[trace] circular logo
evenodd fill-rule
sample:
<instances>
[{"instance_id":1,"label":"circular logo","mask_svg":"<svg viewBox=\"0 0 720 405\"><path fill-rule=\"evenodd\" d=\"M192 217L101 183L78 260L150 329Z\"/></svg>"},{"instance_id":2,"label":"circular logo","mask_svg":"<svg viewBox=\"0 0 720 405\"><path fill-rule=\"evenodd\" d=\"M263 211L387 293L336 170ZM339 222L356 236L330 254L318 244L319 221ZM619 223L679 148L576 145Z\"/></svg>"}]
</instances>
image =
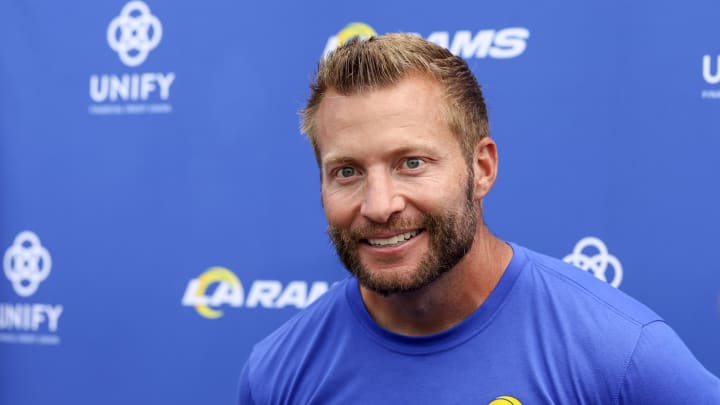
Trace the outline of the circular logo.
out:
<instances>
[{"instance_id":1,"label":"circular logo","mask_svg":"<svg viewBox=\"0 0 720 405\"><path fill-rule=\"evenodd\" d=\"M108 27L107 34L107 40L110 47L117 52L122 62L127 66L134 67L144 63L150 51L157 47L162 37L162 26L160 22L150 11L149 7L143 1L131 1L124 6L120 15L114 18Z\"/></svg>"},{"instance_id":2,"label":"circular logo","mask_svg":"<svg viewBox=\"0 0 720 405\"><path fill-rule=\"evenodd\" d=\"M373 28L366 24L361 22L354 22L347 25L342 29L341 29L337 35L338 41L338 47L341 46L354 37L358 37L362 39L367 39L373 36L377 36L377 34Z\"/></svg>"},{"instance_id":3,"label":"circular logo","mask_svg":"<svg viewBox=\"0 0 720 405\"><path fill-rule=\"evenodd\" d=\"M41 245L40 240L36 234L30 231L23 231L17 235L12 245L6 250L3 261L3 267L5 275L10 281L15 291L19 296L26 297L30 296L35 293L39 286L39 284L47 278L50 272L52 264L49 252Z\"/></svg>"},{"instance_id":4,"label":"circular logo","mask_svg":"<svg viewBox=\"0 0 720 405\"><path fill-rule=\"evenodd\" d=\"M595 237L585 237L578 242L575 246L572 253L564 257L563 261L572 264L581 269L592 273L597 278L608 283L618 289L623 277L623 270L620 261L614 256L609 253L607 247L603 241ZM613 276L612 280L608 280L607 273L610 266L613 270ZM589 256L589 252L595 253Z\"/></svg>"}]
</instances>

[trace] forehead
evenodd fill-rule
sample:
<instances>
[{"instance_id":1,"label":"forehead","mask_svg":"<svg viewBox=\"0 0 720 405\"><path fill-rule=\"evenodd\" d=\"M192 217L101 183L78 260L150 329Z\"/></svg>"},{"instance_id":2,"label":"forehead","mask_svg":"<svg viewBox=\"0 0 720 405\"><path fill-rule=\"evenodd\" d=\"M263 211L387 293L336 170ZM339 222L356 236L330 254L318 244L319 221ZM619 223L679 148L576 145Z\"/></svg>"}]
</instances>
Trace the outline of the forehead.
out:
<instances>
[{"instance_id":1,"label":"forehead","mask_svg":"<svg viewBox=\"0 0 720 405\"><path fill-rule=\"evenodd\" d=\"M366 113L373 113L373 106L378 110L390 113L410 113L421 110L426 112L439 109L443 101L443 88L437 80L427 75L413 73L402 78L396 84L354 92L350 94L342 94L332 87L328 89L319 106L318 113L322 115L323 110L343 108L353 111L361 106ZM324 118L328 118L327 114Z\"/></svg>"},{"instance_id":2,"label":"forehead","mask_svg":"<svg viewBox=\"0 0 720 405\"><path fill-rule=\"evenodd\" d=\"M333 89L328 90L318 108L316 118L318 145L322 154L324 146L344 138L356 141L382 134L387 137L413 131L419 137L426 134L449 131L445 114L444 89L435 79L422 75L411 75L392 86L360 92L344 96Z\"/></svg>"}]
</instances>

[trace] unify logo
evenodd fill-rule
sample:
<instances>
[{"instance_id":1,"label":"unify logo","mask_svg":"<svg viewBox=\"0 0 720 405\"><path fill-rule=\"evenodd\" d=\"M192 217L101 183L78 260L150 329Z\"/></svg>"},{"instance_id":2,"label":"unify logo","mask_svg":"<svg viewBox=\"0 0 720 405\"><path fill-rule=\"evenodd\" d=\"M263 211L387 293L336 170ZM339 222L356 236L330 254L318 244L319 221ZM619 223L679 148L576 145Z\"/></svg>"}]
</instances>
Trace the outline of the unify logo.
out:
<instances>
[{"instance_id":1,"label":"unify logo","mask_svg":"<svg viewBox=\"0 0 720 405\"><path fill-rule=\"evenodd\" d=\"M167 102L170 97L170 89L175 79L175 73L148 72L135 73L90 75L90 97L96 104L90 106L89 110L90 114L125 114L168 113L172 111L172 106ZM149 53L159 45L163 35L163 28L161 22L151 11L148 5L141 1L130 1L122 9L119 15L112 19L107 29L106 37L109 47L117 53L121 62L128 67L133 68L141 65L147 60Z\"/></svg>"},{"instance_id":2,"label":"unify logo","mask_svg":"<svg viewBox=\"0 0 720 405\"><path fill-rule=\"evenodd\" d=\"M514 58L521 55L525 51L530 34L528 29L523 27L510 27L499 29L487 29L475 31L467 30L461 30L453 32L447 31L434 31L425 37L428 41L448 49L454 54L467 59L474 58L484 58L503 59ZM377 35L376 31L366 23L356 22L347 25L336 34L328 39L323 54L324 56L353 37L367 38ZM422 36L421 34L415 33L415 35Z\"/></svg>"},{"instance_id":3,"label":"unify logo","mask_svg":"<svg viewBox=\"0 0 720 405\"><path fill-rule=\"evenodd\" d=\"M216 319L222 316L224 312L216 308L227 305L233 307L258 308L283 308L291 306L301 309L310 304L329 289L329 283L320 281L309 284L305 281L291 281L285 286L278 280L257 280L252 283L246 297L242 283L233 272L223 267L212 267L198 277L190 280L186 288L182 301L182 306L193 306L199 314L208 319Z\"/></svg>"},{"instance_id":4,"label":"unify logo","mask_svg":"<svg viewBox=\"0 0 720 405\"><path fill-rule=\"evenodd\" d=\"M703 56L702 65L703 78L705 82L711 85L715 85L720 84L720 54L713 56L708 54ZM703 89L700 96L704 99L720 99L720 88L715 88L713 89Z\"/></svg>"},{"instance_id":5,"label":"unify logo","mask_svg":"<svg viewBox=\"0 0 720 405\"><path fill-rule=\"evenodd\" d=\"M63 306L38 303L0 303L0 342L13 343L26 343L55 344L59 343L59 337L53 334L57 332L59 319L63 311ZM3 258L3 270L17 295L24 298L29 297L36 293L40 284L49 276L52 265L50 253L41 243L39 238L33 231L22 231L16 237L13 243L6 251ZM43 324L51 335L37 335L33 333L43 331ZM24 332L22 333L8 333L10 332Z\"/></svg>"},{"instance_id":6,"label":"unify logo","mask_svg":"<svg viewBox=\"0 0 720 405\"><path fill-rule=\"evenodd\" d=\"M620 285L623 277L623 270L620 261L614 256L609 253L607 247L603 241L595 237L585 237L578 242L575 246L572 253L564 257L563 261L572 264L581 269L590 272L597 278L608 283L617 289ZM608 268L612 268L612 272L608 272Z\"/></svg>"},{"instance_id":7,"label":"unify logo","mask_svg":"<svg viewBox=\"0 0 720 405\"><path fill-rule=\"evenodd\" d=\"M3 260L3 267L5 275L12 284L13 288L18 295L22 297L28 297L32 295L37 291L39 284L47 278L53 265L48 250L41 245L39 237L34 233L30 231L23 231L17 235L13 243L6 251Z\"/></svg>"},{"instance_id":8,"label":"unify logo","mask_svg":"<svg viewBox=\"0 0 720 405\"><path fill-rule=\"evenodd\" d=\"M120 15L113 19L107 29L107 40L110 47L117 52L122 62L129 67L134 67L143 63L148 56L149 52L157 46L162 38L162 25L157 17L152 14L148 6L141 1L131 1L124 6Z\"/></svg>"}]
</instances>

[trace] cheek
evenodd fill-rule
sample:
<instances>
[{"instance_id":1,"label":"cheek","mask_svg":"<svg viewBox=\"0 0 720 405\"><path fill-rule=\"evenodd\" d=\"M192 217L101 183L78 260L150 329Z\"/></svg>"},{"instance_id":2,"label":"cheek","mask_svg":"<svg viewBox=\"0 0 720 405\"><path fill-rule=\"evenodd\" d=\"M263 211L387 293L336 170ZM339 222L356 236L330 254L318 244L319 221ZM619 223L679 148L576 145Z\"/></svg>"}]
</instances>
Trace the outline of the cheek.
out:
<instances>
[{"instance_id":1,"label":"cheek","mask_svg":"<svg viewBox=\"0 0 720 405\"><path fill-rule=\"evenodd\" d=\"M459 207L466 205L467 194L466 178L459 176L452 179L443 184L435 186L427 186L422 189L423 193L416 193L416 197L410 202L420 210L427 213L440 214L446 211L454 211ZM462 184L456 184L458 179L462 179Z\"/></svg>"},{"instance_id":2,"label":"cheek","mask_svg":"<svg viewBox=\"0 0 720 405\"><path fill-rule=\"evenodd\" d=\"M349 226L353 220L353 213L355 212L354 203L348 198L337 193L327 193L323 190L322 195L322 201L323 207L328 224L338 226Z\"/></svg>"}]
</instances>

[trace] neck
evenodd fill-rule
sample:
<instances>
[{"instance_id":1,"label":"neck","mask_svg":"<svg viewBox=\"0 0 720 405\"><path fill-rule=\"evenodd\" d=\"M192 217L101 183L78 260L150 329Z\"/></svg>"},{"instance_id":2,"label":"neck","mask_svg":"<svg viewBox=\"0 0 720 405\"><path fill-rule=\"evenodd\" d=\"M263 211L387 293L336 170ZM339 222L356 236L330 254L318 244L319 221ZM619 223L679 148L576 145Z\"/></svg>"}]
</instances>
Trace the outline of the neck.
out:
<instances>
[{"instance_id":1,"label":"neck","mask_svg":"<svg viewBox=\"0 0 720 405\"><path fill-rule=\"evenodd\" d=\"M486 226L482 225L478 227L472 247L463 259L451 270L430 285L413 292L383 296L361 286L361 294L366 307L373 319L382 327L396 333L411 336L419 336L433 334L447 330L461 322L481 306L496 286L512 257L512 249L505 243L490 233Z\"/></svg>"}]
</instances>

